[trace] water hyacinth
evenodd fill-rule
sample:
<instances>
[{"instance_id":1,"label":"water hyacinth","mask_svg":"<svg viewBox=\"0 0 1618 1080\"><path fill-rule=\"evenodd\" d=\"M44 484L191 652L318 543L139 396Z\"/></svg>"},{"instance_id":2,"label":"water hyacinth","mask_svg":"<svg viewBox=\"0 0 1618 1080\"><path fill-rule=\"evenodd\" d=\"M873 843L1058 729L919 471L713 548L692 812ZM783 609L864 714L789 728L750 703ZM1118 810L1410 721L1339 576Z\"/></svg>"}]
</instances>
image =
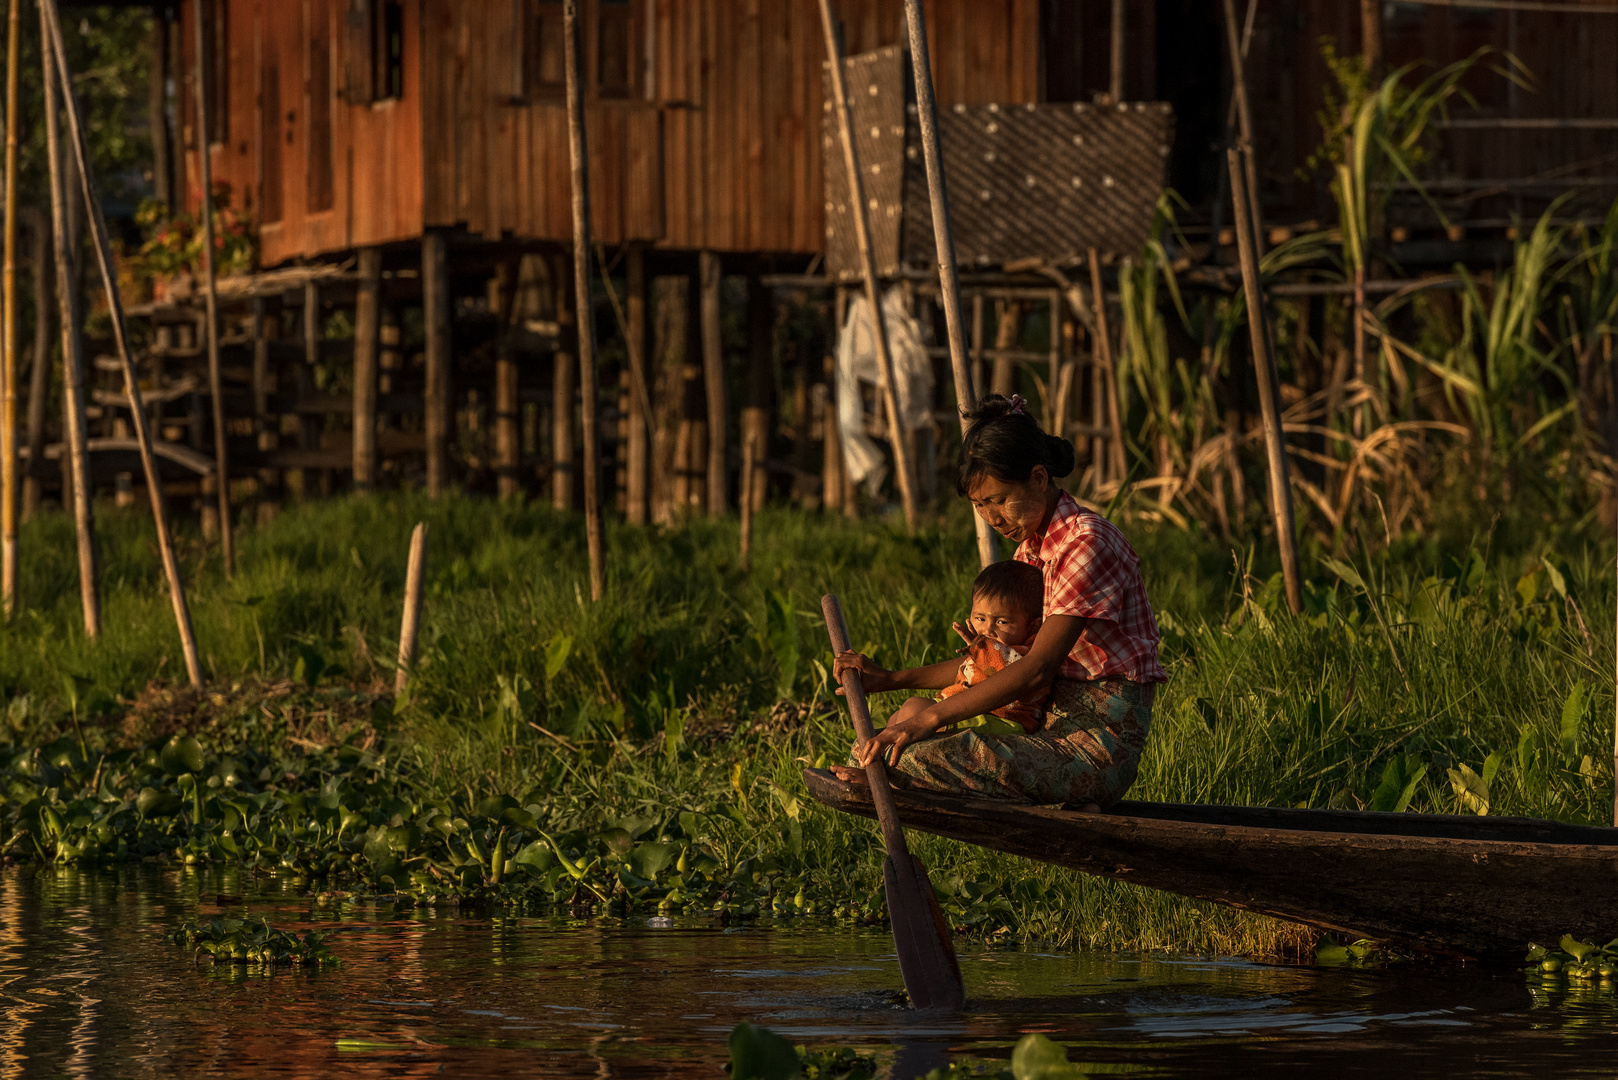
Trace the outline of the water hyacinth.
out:
<instances>
[{"instance_id":1,"label":"water hyacinth","mask_svg":"<svg viewBox=\"0 0 1618 1080\"><path fill-rule=\"evenodd\" d=\"M190 948L197 958L205 956L215 963L318 966L336 964L339 958L324 944L325 935L317 931L310 931L300 937L293 933L274 929L263 916L243 918L216 918L204 923L188 921L170 936L175 943Z\"/></svg>"},{"instance_id":2,"label":"water hyacinth","mask_svg":"<svg viewBox=\"0 0 1618 1080\"><path fill-rule=\"evenodd\" d=\"M1524 969L1527 973L1540 976L1547 984L1579 984L1590 985L1599 982L1601 989L1611 991L1618 973L1618 937L1601 946L1577 940L1571 935L1564 935L1554 950L1534 943L1525 958L1529 966Z\"/></svg>"}]
</instances>

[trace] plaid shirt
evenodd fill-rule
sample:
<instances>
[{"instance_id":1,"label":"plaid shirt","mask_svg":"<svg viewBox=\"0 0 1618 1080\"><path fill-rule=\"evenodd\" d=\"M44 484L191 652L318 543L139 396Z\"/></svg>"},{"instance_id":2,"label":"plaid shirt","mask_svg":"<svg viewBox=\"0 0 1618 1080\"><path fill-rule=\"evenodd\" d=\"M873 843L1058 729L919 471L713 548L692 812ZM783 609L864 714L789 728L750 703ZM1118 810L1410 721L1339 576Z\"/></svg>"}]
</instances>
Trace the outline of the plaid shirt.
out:
<instances>
[{"instance_id":1,"label":"plaid shirt","mask_svg":"<svg viewBox=\"0 0 1618 1080\"><path fill-rule=\"evenodd\" d=\"M1066 615L1091 619L1060 668L1062 678L1088 680L1119 677L1138 683L1166 682L1167 676L1158 659L1159 634L1139 571L1139 558L1121 532L1101 515L1083 509L1064 491L1043 534L1023 541L1013 558L1039 568L1044 576L1043 616Z\"/></svg>"}]
</instances>

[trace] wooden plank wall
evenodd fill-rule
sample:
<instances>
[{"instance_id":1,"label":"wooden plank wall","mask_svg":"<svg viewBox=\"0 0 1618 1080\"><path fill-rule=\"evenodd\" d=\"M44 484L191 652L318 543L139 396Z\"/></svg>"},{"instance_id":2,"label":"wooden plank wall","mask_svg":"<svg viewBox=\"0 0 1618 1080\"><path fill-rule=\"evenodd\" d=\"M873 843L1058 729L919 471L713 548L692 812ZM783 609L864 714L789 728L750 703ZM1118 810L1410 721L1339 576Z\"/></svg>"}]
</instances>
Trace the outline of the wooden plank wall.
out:
<instances>
[{"instance_id":1,"label":"wooden plank wall","mask_svg":"<svg viewBox=\"0 0 1618 1080\"><path fill-rule=\"evenodd\" d=\"M823 246L820 125L823 40L814 0L643 0L643 16L649 26L650 84L640 100L594 102L587 111L594 234L607 244L639 239L671 248L812 253ZM444 44L425 56L426 223L463 226L482 235L565 241L570 234L565 111L559 100L524 101L513 98L522 37L515 20L521 4L427 0L426 40ZM964 0L933 0L929 5L940 99L947 103L1022 102L1038 99L1038 0L986 5ZM901 0L840 0L848 51L863 52L902 40Z\"/></svg>"},{"instance_id":2,"label":"wooden plank wall","mask_svg":"<svg viewBox=\"0 0 1618 1080\"><path fill-rule=\"evenodd\" d=\"M521 0L408 0L405 12L405 91L402 99L352 107L342 100L344 0L228 0L229 142L213 147L214 177L231 185L237 202L259 216L267 164L281 176L281 218L261 225L262 265L417 237L426 226L460 227L492 239L565 240L571 236L565 107L560 99L520 99ZM592 207L595 235L609 245L637 239L670 249L812 253L823 248L820 121L824 48L815 0L642 0L651 80L641 100L592 102L587 112L592 162ZM945 104L1015 103L1039 100L1039 0L928 0L938 98ZM334 205L325 211L309 209L309 69L316 35L325 35L331 86ZM863 52L903 40L902 0L837 0L848 52ZM278 72L280 117L262 116L266 70ZM188 206L197 205L195 139L190 140ZM187 57L193 56L189 0L182 14ZM278 140L271 154L263 146L266 131Z\"/></svg>"},{"instance_id":3,"label":"wooden plank wall","mask_svg":"<svg viewBox=\"0 0 1618 1080\"><path fill-rule=\"evenodd\" d=\"M268 267L299 257L419 237L422 232L420 26L416 4L405 4L404 93L400 99L353 107L342 99L342 0L231 0L228 6L228 60L229 100L228 142L212 146L214 179L230 184L234 204L259 218L266 163L278 164L283 208L280 222L260 222L261 265ZM323 36L331 95L333 203L329 209L311 212L308 131L311 58L320 55L310 42ZM186 205L194 210L200 195L193 123L185 131L187 162ZM192 0L187 0L181 13L185 45L184 94L192 96L191 68L194 55ZM277 118L263 115L267 72L274 68L281 107ZM262 132L275 132L278 152L265 155Z\"/></svg>"}]
</instances>

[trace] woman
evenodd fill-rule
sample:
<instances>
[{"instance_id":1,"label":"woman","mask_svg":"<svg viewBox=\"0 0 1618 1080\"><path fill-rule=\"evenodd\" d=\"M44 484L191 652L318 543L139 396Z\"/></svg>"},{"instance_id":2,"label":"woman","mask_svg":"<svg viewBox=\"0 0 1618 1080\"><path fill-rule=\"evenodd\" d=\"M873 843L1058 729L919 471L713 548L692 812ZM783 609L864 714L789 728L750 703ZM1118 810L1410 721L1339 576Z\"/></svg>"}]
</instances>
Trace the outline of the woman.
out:
<instances>
[{"instance_id":1,"label":"woman","mask_svg":"<svg viewBox=\"0 0 1618 1080\"><path fill-rule=\"evenodd\" d=\"M972 422L963 439L958 490L996 531L1019 545L1013 558L1040 568L1044 577L1043 622L1026 656L979 683L888 726L854 750L862 768L881 754L896 785L1044 804L1066 803L1097 811L1117 801L1132 784L1149 729L1155 686L1167 678L1158 660L1159 635L1140 575L1138 557L1119 530L1099 514L1084 509L1054 482L1073 470L1075 453L1069 441L1044 433L1019 396L988 395L967 418ZM1034 695L1046 684L1052 687L1043 727L1031 734L983 734L974 729L941 735L951 725ZM833 670L859 669L867 692L930 687L957 662L894 672L851 650L836 657ZM863 774L849 767L834 770L843 780L863 781Z\"/></svg>"}]
</instances>

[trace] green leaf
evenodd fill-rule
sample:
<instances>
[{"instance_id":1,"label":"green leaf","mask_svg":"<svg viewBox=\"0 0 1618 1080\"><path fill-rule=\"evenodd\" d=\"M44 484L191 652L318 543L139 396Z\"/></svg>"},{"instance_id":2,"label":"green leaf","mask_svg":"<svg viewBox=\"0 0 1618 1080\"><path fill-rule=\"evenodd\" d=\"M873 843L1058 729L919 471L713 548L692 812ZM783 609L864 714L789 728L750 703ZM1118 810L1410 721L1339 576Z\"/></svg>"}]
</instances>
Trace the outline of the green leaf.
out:
<instances>
[{"instance_id":1,"label":"green leaf","mask_svg":"<svg viewBox=\"0 0 1618 1080\"><path fill-rule=\"evenodd\" d=\"M545 672L547 683L552 682L562 670L572 650L573 640L569 635L559 633L545 645Z\"/></svg>"},{"instance_id":2,"label":"green leaf","mask_svg":"<svg viewBox=\"0 0 1618 1080\"><path fill-rule=\"evenodd\" d=\"M778 669L778 692L784 697L789 696L795 683L800 656L798 631L792 593L783 594L767 589L765 600L766 613L764 638L766 645L776 661Z\"/></svg>"},{"instance_id":3,"label":"green leaf","mask_svg":"<svg viewBox=\"0 0 1618 1080\"><path fill-rule=\"evenodd\" d=\"M730 1066L730 1080L790 1080L801 1075L801 1064L797 1052L787 1040L767 1029L744 1021L736 1025L729 1036Z\"/></svg>"},{"instance_id":4,"label":"green leaf","mask_svg":"<svg viewBox=\"0 0 1618 1080\"><path fill-rule=\"evenodd\" d=\"M629 853L628 861L634 872L642 877L655 880L664 870L673 865L679 854L678 845L653 842L645 842L638 845Z\"/></svg>"},{"instance_id":5,"label":"green leaf","mask_svg":"<svg viewBox=\"0 0 1618 1080\"><path fill-rule=\"evenodd\" d=\"M1504 760L1504 756L1501 751L1497 750L1490 753L1483 763L1482 778L1485 788L1492 788L1492 784Z\"/></svg>"},{"instance_id":6,"label":"green leaf","mask_svg":"<svg viewBox=\"0 0 1618 1080\"><path fill-rule=\"evenodd\" d=\"M1578 759L1581 742L1581 727L1588 705L1585 685L1582 680L1574 683L1565 701L1561 712L1560 733L1560 741L1564 757L1570 764Z\"/></svg>"},{"instance_id":7,"label":"green leaf","mask_svg":"<svg viewBox=\"0 0 1618 1080\"><path fill-rule=\"evenodd\" d=\"M1464 763L1457 768L1448 769L1447 773L1458 800L1462 806L1481 816L1487 815L1490 803L1489 783Z\"/></svg>"},{"instance_id":8,"label":"green leaf","mask_svg":"<svg viewBox=\"0 0 1618 1080\"><path fill-rule=\"evenodd\" d=\"M1381 783L1371 797L1369 808L1374 811L1393 812L1403 812L1408 808L1418 785L1428 770L1427 764L1416 762L1407 756L1403 755L1390 761L1384 772Z\"/></svg>"},{"instance_id":9,"label":"green leaf","mask_svg":"<svg viewBox=\"0 0 1618 1080\"><path fill-rule=\"evenodd\" d=\"M164 746L159 754L159 763L164 770L172 775L200 772L204 764L204 755L201 745L194 737L175 735Z\"/></svg>"},{"instance_id":10,"label":"green leaf","mask_svg":"<svg viewBox=\"0 0 1618 1080\"><path fill-rule=\"evenodd\" d=\"M1518 581L1515 591L1522 604L1527 606L1533 603L1537 595L1538 589L1538 570L1523 575Z\"/></svg>"},{"instance_id":11,"label":"green leaf","mask_svg":"<svg viewBox=\"0 0 1618 1080\"><path fill-rule=\"evenodd\" d=\"M1315 953L1317 963L1326 964L1340 964L1348 962L1352 957L1349 948L1340 944L1330 935L1326 933L1317 945Z\"/></svg>"},{"instance_id":12,"label":"green leaf","mask_svg":"<svg viewBox=\"0 0 1618 1080\"><path fill-rule=\"evenodd\" d=\"M1197 712L1205 726L1210 733L1214 732L1216 728L1217 713L1213 701L1205 697L1197 697L1194 704Z\"/></svg>"},{"instance_id":13,"label":"green leaf","mask_svg":"<svg viewBox=\"0 0 1618 1080\"><path fill-rule=\"evenodd\" d=\"M1560 949L1577 959L1581 960L1586 956L1599 951L1599 947L1591 943L1578 941L1570 935L1564 935L1559 943Z\"/></svg>"},{"instance_id":14,"label":"green leaf","mask_svg":"<svg viewBox=\"0 0 1618 1080\"><path fill-rule=\"evenodd\" d=\"M1321 560L1324 565L1346 583L1363 591L1367 588L1362 578L1354 568L1348 564L1330 557L1323 556Z\"/></svg>"},{"instance_id":15,"label":"green leaf","mask_svg":"<svg viewBox=\"0 0 1618 1080\"><path fill-rule=\"evenodd\" d=\"M683 733L685 724L685 714L682 710L671 709L666 715L664 721L664 741L662 751L666 759L671 762L677 760L685 744Z\"/></svg>"},{"instance_id":16,"label":"green leaf","mask_svg":"<svg viewBox=\"0 0 1618 1080\"><path fill-rule=\"evenodd\" d=\"M1567 596L1565 580L1562 574L1548 558L1542 559L1542 565L1547 575L1551 587L1557 595L1565 600Z\"/></svg>"},{"instance_id":17,"label":"green leaf","mask_svg":"<svg viewBox=\"0 0 1618 1080\"><path fill-rule=\"evenodd\" d=\"M1024 1036L1016 1045L1011 1055L1011 1070L1015 1080L1082 1080L1083 1074L1074 1066L1068 1062L1065 1048L1041 1034L1033 1033Z\"/></svg>"}]
</instances>

